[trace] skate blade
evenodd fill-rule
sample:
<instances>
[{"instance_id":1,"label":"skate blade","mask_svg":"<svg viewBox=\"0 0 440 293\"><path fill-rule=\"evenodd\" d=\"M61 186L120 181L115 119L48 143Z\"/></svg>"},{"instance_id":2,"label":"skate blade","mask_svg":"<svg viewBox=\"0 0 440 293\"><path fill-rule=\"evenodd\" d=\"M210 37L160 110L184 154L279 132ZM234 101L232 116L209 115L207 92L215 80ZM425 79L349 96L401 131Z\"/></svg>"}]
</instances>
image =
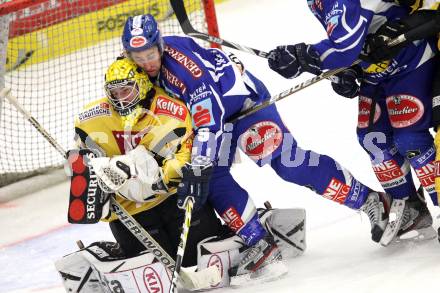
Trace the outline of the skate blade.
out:
<instances>
[{"instance_id":1,"label":"skate blade","mask_svg":"<svg viewBox=\"0 0 440 293\"><path fill-rule=\"evenodd\" d=\"M248 284L253 284L251 285L269 282L277 280L281 278L288 273L288 267L282 261L278 261L267 265L254 272L237 276L231 277L230 280L230 287L239 287Z\"/></svg>"},{"instance_id":2,"label":"skate blade","mask_svg":"<svg viewBox=\"0 0 440 293\"><path fill-rule=\"evenodd\" d=\"M435 230L432 226L430 226L425 228L414 230L412 230L406 233L401 235L395 239L396 244L397 243L410 242L421 242L434 239L438 236L436 231Z\"/></svg>"},{"instance_id":3,"label":"skate blade","mask_svg":"<svg viewBox=\"0 0 440 293\"><path fill-rule=\"evenodd\" d=\"M380 240L380 244L385 247L387 246L395 240L402 221L403 219L403 213L405 206L405 201L403 200L397 200L397 199L393 201L391 209L389 215L389 220L382 236Z\"/></svg>"}]
</instances>

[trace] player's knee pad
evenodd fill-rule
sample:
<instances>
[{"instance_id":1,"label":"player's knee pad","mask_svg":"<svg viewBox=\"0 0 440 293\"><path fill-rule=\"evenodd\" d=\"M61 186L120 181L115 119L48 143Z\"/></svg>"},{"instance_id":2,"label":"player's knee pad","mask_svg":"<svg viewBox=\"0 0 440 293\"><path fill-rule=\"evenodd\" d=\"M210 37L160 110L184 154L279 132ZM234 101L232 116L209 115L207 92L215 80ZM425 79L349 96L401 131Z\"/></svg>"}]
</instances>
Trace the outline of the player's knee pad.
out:
<instances>
[{"instance_id":1,"label":"player's knee pad","mask_svg":"<svg viewBox=\"0 0 440 293\"><path fill-rule=\"evenodd\" d=\"M144 253L132 258L126 258L120 249L118 244L113 242L95 242L85 248L65 256L55 262L55 266L61 276L66 292L102 293L107 292L168 292L170 287L171 273L159 262L154 263L154 255L151 253Z\"/></svg>"},{"instance_id":2,"label":"player's knee pad","mask_svg":"<svg viewBox=\"0 0 440 293\"><path fill-rule=\"evenodd\" d=\"M262 224L273 236L282 253L283 259L286 259L301 255L306 250L305 227L305 210L301 208L294 208L290 209L258 209ZM231 267L236 266L244 255L242 253L247 247L241 238L236 235L221 237L211 237L199 242L198 249L197 265L199 270L212 266L217 266L221 272L222 278L221 282L211 287L216 288L224 287L229 285L229 276L228 271Z\"/></svg>"}]
</instances>

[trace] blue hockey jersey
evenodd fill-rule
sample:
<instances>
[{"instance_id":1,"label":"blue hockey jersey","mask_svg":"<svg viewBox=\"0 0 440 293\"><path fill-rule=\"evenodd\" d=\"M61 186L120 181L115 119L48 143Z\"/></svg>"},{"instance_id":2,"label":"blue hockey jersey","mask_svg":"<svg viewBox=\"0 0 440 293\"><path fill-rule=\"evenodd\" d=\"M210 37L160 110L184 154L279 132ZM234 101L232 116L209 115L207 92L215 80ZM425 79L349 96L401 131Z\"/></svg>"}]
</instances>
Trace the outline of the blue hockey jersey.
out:
<instances>
[{"instance_id":1,"label":"blue hockey jersey","mask_svg":"<svg viewBox=\"0 0 440 293\"><path fill-rule=\"evenodd\" d=\"M322 69L332 69L350 66L358 57L362 50L367 34L373 33L384 23L389 20L394 20L406 17L408 13L406 9L389 2L378 0L307 0L309 7L315 16L325 28L327 32L328 39L323 40L311 46L319 53L322 64ZM375 83L386 79L415 69L434 56L435 46L427 41L417 41L412 43L400 52L400 54L393 59L382 64L375 65L364 62L361 65L366 73L365 80Z\"/></svg>"},{"instance_id":2,"label":"blue hockey jersey","mask_svg":"<svg viewBox=\"0 0 440 293\"><path fill-rule=\"evenodd\" d=\"M177 36L166 36L164 39L165 47L162 60L162 67L158 79L161 86L170 94L184 101L190 110L193 120L193 124L196 134L194 141L193 156L204 156L216 160L224 124L230 117L268 97L267 92L263 84L249 72L241 72L237 65L221 50L201 47L192 38Z\"/></svg>"}]
</instances>

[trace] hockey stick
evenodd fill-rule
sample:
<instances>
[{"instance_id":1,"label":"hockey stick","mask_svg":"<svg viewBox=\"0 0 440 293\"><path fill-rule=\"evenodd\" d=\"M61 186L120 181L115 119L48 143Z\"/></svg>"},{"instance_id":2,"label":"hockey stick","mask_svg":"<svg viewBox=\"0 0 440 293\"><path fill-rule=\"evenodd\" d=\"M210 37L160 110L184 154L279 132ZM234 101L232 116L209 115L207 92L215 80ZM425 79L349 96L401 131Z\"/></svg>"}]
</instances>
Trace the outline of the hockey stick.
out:
<instances>
[{"instance_id":1,"label":"hockey stick","mask_svg":"<svg viewBox=\"0 0 440 293\"><path fill-rule=\"evenodd\" d=\"M181 233L180 237L180 241L177 252L175 269L174 270L170 288L169 293L175 293L177 286L178 277L180 272L185 249L189 230L191 225L191 221L192 213L194 203L194 199L192 196L187 198L185 205L185 215Z\"/></svg>"},{"instance_id":2,"label":"hockey stick","mask_svg":"<svg viewBox=\"0 0 440 293\"><path fill-rule=\"evenodd\" d=\"M175 262L154 239L112 196L111 199L111 203L113 210L119 219L134 236L145 246L147 250L151 251L155 256L164 266L173 271L175 267ZM215 265L208 268L197 272L185 271L182 270L180 274L184 287L190 290L196 290L206 288L213 284L218 283L221 278L220 272ZM56 150L66 159L67 157L66 152L63 148L32 115L32 114L22 107L16 98L11 95L11 90L5 88L0 91L0 99L5 98L17 109Z\"/></svg>"},{"instance_id":3,"label":"hockey stick","mask_svg":"<svg viewBox=\"0 0 440 293\"><path fill-rule=\"evenodd\" d=\"M16 98L11 95L11 90L7 88L3 88L0 92L0 96L5 98L30 122L43 136L65 159L66 157L66 153L59 143L54 139L51 136L40 124L28 111L21 106Z\"/></svg>"},{"instance_id":4,"label":"hockey stick","mask_svg":"<svg viewBox=\"0 0 440 293\"><path fill-rule=\"evenodd\" d=\"M170 0L171 5L181 26L184 33L190 36L215 43L266 58L270 57L268 53L255 49L247 47L231 42L226 41L220 38L212 36L208 34L200 32L194 29L189 20L184 4L183 0ZM261 104L255 107L250 108L232 117L228 122L232 123L237 121L273 104L320 81L324 79L332 79L332 77L348 68L349 67L343 67L324 72L319 75L314 77L299 84L272 97ZM440 30L436 28L440 25L433 20L407 32L394 39L390 40L388 44L390 46L394 46L406 41L409 42L417 39L422 34L429 36L434 32ZM363 60L357 59L351 66L358 64Z\"/></svg>"},{"instance_id":5,"label":"hockey stick","mask_svg":"<svg viewBox=\"0 0 440 293\"><path fill-rule=\"evenodd\" d=\"M281 100L308 87L322 80L330 78L338 73L343 71L348 68L344 67L342 68L335 69L324 72L321 74L296 85L293 87L278 94L273 96L269 99L265 101L257 106L252 107L244 111L239 113L231 118L228 122L231 123L235 122L238 120L248 116L275 103L276 102ZM356 60L352 65L352 66L357 64L361 62L361 60Z\"/></svg>"},{"instance_id":6,"label":"hockey stick","mask_svg":"<svg viewBox=\"0 0 440 293\"><path fill-rule=\"evenodd\" d=\"M202 32L195 30L189 20L188 15L185 8L183 0L170 0L171 5L177 18L179 23L181 26L184 33L190 36L221 45L224 45L231 48L242 51L265 58L269 57L268 53L260 50L240 45L236 43L230 42L225 40Z\"/></svg>"},{"instance_id":7,"label":"hockey stick","mask_svg":"<svg viewBox=\"0 0 440 293\"><path fill-rule=\"evenodd\" d=\"M232 123L238 120L248 116L281 100L312 85L324 79L328 79L340 72L341 72L348 68L346 67L329 70L318 75L299 84L272 97L261 104L257 106L248 109L232 117L228 122ZM400 44L404 42L410 42L418 39L423 34L430 35L434 32L440 30L437 23L433 20L424 24L405 33L389 41L388 44L390 46L395 46ZM351 66L358 64L363 61L361 59L357 59Z\"/></svg>"}]
</instances>

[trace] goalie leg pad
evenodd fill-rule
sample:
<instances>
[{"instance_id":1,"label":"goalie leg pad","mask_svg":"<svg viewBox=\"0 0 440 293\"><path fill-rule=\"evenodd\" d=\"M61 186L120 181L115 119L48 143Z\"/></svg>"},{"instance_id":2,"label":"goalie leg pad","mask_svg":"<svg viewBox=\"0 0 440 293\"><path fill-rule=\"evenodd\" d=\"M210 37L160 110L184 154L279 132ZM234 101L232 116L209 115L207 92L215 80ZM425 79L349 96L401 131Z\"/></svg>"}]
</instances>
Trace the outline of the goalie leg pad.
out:
<instances>
[{"instance_id":1,"label":"goalie leg pad","mask_svg":"<svg viewBox=\"0 0 440 293\"><path fill-rule=\"evenodd\" d=\"M273 235L277 244L281 251L284 260L286 259L302 255L306 249L306 211L302 208L293 208L289 209L258 209L259 213L260 219L269 233Z\"/></svg>"},{"instance_id":2,"label":"goalie leg pad","mask_svg":"<svg viewBox=\"0 0 440 293\"><path fill-rule=\"evenodd\" d=\"M217 237L211 237L201 241L198 245L197 268L200 270L213 266L217 267L221 273L221 280L218 284L211 285L211 288L220 288L230 286L230 280L228 270L232 267L238 265L242 257L240 253L244 251L245 247L242 239L239 236L235 235L225 239L220 239Z\"/></svg>"},{"instance_id":3,"label":"goalie leg pad","mask_svg":"<svg viewBox=\"0 0 440 293\"><path fill-rule=\"evenodd\" d=\"M306 249L305 219L306 215L305 210L301 208L294 208L290 209L258 209L261 222L270 233L272 233L284 259L295 257L303 254ZM230 280L228 270L232 267L237 266L244 255L243 253L247 247L239 236L235 235L225 239L214 237L207 238L198 244L198 249L197 266L199 270L212 266L217 266L221 273L222 278L219 283L211 286L211 288L218 288L230 286Z\"/></svg>"},{"instance_id":4,"label":"goalie leg pad","mask_svg":"<svg viewBox=\"0 0 440 293\"><path fill-rule=\"evenodd\" d=\"M95 293L122 292L128 293L167 292L170 288L171 273L159 262L153 263L154 259L154 255L150 253L146 253L130 258L126 258L119 253L113 254L117 250L106 249L109 247L114 247L114 245L105 245L109 242L96 242L86 248L68 255L57 261L55 265L63 280L63 284L67 292Z\"/></svg>"}]
</instances>

